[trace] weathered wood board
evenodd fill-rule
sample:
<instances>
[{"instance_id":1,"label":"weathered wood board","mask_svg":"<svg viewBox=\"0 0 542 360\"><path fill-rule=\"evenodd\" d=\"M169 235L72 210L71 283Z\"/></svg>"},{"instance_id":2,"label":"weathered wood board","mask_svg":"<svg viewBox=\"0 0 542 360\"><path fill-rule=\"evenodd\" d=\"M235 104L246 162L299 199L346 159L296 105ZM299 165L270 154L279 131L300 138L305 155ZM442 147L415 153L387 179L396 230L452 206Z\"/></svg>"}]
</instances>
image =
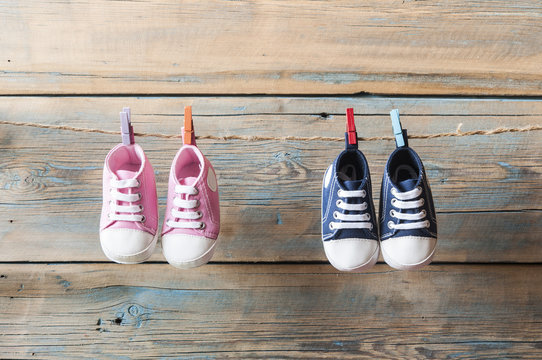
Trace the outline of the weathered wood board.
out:
<instances>
[{"instance_id":1,"label":"weathered wood board","mask_svg":"<svg viewBox=\"0 0 542 360\"><path fill-rule=\"evenodd\" d=\"M500 126L519 127L540 123L542 104L539 100L383 98L354 98L236 97L232 98L74 97L1 97L0 102L0 120L118 131L118 110L125 104L132 107L134 125L136 132L174 134L179 132L184 104L193 104L196 132L200 135L287 136L343 136L345 107L355 107L360 136L389 136L391 132L388 111L396 106L402 110L402 122L411 134L435 134L453 131L463 122L462 130L490 130ZM436 260L447 262L542 262L542 189L541 131L482 136L450 137L411 140L411 145L421 154L431 181L439 218L440 242ZM99 246L97 231L101 200L101 179L103 160L109 149L119 142L120 136L5 125L0 125L0 225L0 261L106 261ZM324 170L343 147L340 141L289 141L203 140L198 143L217 169L221 194L222 222L221 242L213 261L325 261L319 234L321 181ZM138 138L155 168L160 205L163 212L169 166L180 144L179 139ZM361 141L360 147L369 159L377 205L381 174L387 158L394 146L393 141ZM163 261L159 248L152 260Z\"/></svg>"},{"instance_id":2,"label":"weathered wood board","mask_svg":"<svg viewBox=\"0 0 542 360\"><path fill-rule=\"evenodd\" d=\"M451 359L542 358L542 131L428 138L445 133L542 126L542 3L533 0L415 1L384 0L354 1L199 1L193 0L81 1L0 1L0 241L0 358L185 359L336 358L353 359ZM359 135L367 139L392 135L388 111L399 107L408 134L423 136L410 142L423 158L436 200L440 238L435 263L416 272L400 272L382 263L364 274L339 273L327 263L320 240L320 194L323 171L343 147L343 142L309 137L343 137L345 108L354 106ZM222 219L221 241L211 264L184 272L165 264L159 246L149 263L128 266L109 263L100 249L98 235L103 159L121 137L94 131L119 132L118 111L124 106L131 106L136 133L155 169L161 214L164 210L168 169L181 140L159 136L179 134L185 105L193 105L196 134L203 136L239 136L243 139L202 139L197 143L214 165L219 178ZM359 142L370 163L376 205L383 168L394 143L386 138ZM76 129L54 129L50 126L68 126ZM254 141L253 136L274 138ZM284 136L302 137L285 141Z\"/></svg>"},{"instance_id":3,"label":"weathered wood board","mask_svg":"<svg viewBox=\"0 0 542 360\"><path fill-rule=\"evenodd\" d=\"M161 358L172 356L185 359L246 358L394 358L539 358L542 353L542 302L542 266L535 265L432 265L419 272L392 271L386 265L378 265L366 274L337 273L327 265L211 265L188 271L181 271L164 264L150 264L130 266L111 264L44 265L36 264L2 264L0 268L0 307L3 311L0 326L0 347L7 358Z\"/></svg>"},{"instance_id":4,"label":"weathered wood board","mask_svg":"<svg viewBox=\"0 0 542 360\"><path fill-rule=\"evenodd\" d=\"M201 1L147 0L127 3L123 1L3 1L0 7L0 45L0 94L327 94L349 94L362 92L388 94L530 95L542 95L542 45L541 2L534 0L508 1L401 1L397 0L345 1Z\"/></svg>"}]
</instances>

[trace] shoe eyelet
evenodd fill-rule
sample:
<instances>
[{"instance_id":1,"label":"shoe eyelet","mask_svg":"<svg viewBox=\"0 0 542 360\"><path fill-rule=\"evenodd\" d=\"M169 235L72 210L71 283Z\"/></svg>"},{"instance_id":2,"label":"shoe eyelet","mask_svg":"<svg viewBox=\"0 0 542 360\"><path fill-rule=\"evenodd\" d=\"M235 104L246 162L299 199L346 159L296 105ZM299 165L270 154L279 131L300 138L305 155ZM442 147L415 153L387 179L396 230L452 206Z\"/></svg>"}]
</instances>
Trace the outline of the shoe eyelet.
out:
<instances>
[{"instance_id":1,"label":"shoe eyelet","mask_svg":"<svg viewBox=\"0 0 542 360\"><path fill-rule=\"evenodd\" d=\"M425 222L425 227L428 228L430 227L430 223L427 219Z\"/></svg>"},{"instance_id":2,"label":"shoe eyelet","mask_svg":"<svg viewBox=\"0 0 542 360\"><path fill-rule=\"evenodd\" d=\"M425 203L425 201L423 197L421 200L421 205L424 205Z\"/></svg>"},{"instance_id":3,"label":"shoe eyelet","mask_svg":"<svg viewBox=\"0 0 542 360\"><path fill-rule=\"evenodd\" d=\"M420 192L422 192L422 188L419 186L418 185L416 189Z\"/></svg>"},{"instance_id":4,"label":"shoe eyelet","mask_svg":"<svg viewBox=\"0 0 542 360\"><path fill-rule=\"evenodd\" d=\"M337 192L337 194L339 197L343 197L342 193L343 194L342 188L341 190L340 188Z\"/></svg>"},{"instance_id":5,"label":"shoe eyelet","mask_svg":"<svg viewBox=\"0 0 542 360\"><path fill-rule=\"evenodd\" d=\"M334 230L334 223L332 222L329 223L329 228L330 230Z\"/></svg>"},{"instance_id":6,"label":"shoe eyelet","mask_svg":"<svg viewBox=\"0 0 542 360\"><path fill-rule=\"evenodd\" d=\"M198 208L200 205L200 201L196 199L196 203L195 208Z\"/></svg>"},{"instance_id":7,"label":"shoe eyelet","mask_svg":"<svg viewBox=\"0 0 542 360\"><path fill-rule=\"evenodd\" d=\"M424 216L426 216L427 212L426 214L426 210L422 210L423 217Z\"/></svg>"},{"instance_id":8,"label":"shoe eyelet","mask_svg":"<svg viewBox=\"0 0 542 360\"><path fill-rule=\"evenodd\" d=\"M197 216L198 214L198 219L202 217L203 216L202 212L198 210L197 212L196 210Z\"/></svg>"},{"instance_id":9,"label":"shoe eyelet","mask_svg":"<svg viewBox=\"0 0 542 360\"><path fill-rule=\"evenodd\" d=\"M389 216L396 217L395 214L396 214L395 210L391 209L393 210L390 210L389 214L391 215Z\"/></svg>"},{"instance_id":10,"label":"shoe eyelet","mask_svg":"<svg viewBox=\"0 0 542 360\"><path fill-rule=\"evenodd\" d=\"M336 206L340 208L340 207L343 203L343 201L341 200L337 200L336 202Z\"/></svg>"},{"instance_id":11,"label":"shoe eyelet","mask_svg":"<svg viewBox=\"0 0 542 360\"><path fill-rule=\"evenodd\" d=\"M366 214L366 221L370 221L371 217L371 215L370 214Z\"/></svg>"},{"instance_id":12,"label":"shoe eyelet","mask_svg":"<svg viewBox=\"0 0 542 360\"><path fill-rule=\"evenodd\" d=\"M146 219L145 215L142 215L142 220L141 218L140 222L143 223L147 220Z\"/></svg>"},{"instance_id":13,"label":"shoe eyelet","mask_svg":"<svg viewBox=\"0 0 542 360\"><path fill-rule=\"evenodd\" d=\"M366 210L368 207L368 206L367 202L363 202L365 203L362 203L362 208L363 206L362 210Z\"/></svg>"},{"instance_id":14,"label":"shoe eyelet","mask_svg":"<svg viewBox=\"0 0 542 360\"><path fill-rule=\"evenodd\" d=\"M370 224L370 226L369 230L373 230L374 227L373 224Z\"/></svg>"},{"instance_id":15,"label":"shoe eyelet","mask_svg":"<svg viewBox=\"0 0 542 360\"><path fill-rule=\"evenodd\" d=\"M362 190L362 198L365 198L367 194L368 193L364 190Z\"/></svg>"},{"instance_id":16,"label":"shoe eyelet","mask_svg":"<svg viewBox=\"0 0 542 360\"><path fill-rule=\"evenodd\" d=\"M397 199L396 198L392 198L391 200L391 204L395 206L396 202L397 204Z\"/></svg>"},{"instance_id":17,"label":"shoe eyelet","mask_svg":"<svg viewBox=\"0 0 542 360\"><path fill-rule=\"evenodd\" d=\"M141 211L145 210L144 209L144 206L143 205L139 205L140 212Z\"/></svg>"},{"instance_id":18,"label":"shoe eyelet","mask_svg":"<svg viewBox=\"0 0 542 360\"><path fill-rule=\"evenodd\" d=\"M136 188L140 188L141 184L140 180L138 179L136 179L137 183Z\"/></svg>"},{"instance_id":19,"label":"shoe eyelet","mask_svg":"<svg viewBox=\"0 0 542 360\"><path fill-rule=\"evenodd\" d=\"M204 229L206 227L205 223L201 222L199 228L200 229Z\"/></svg>"},{"instance_id":20,"label":"shoe eyelet","mask_svg":"<svg viewBox=\"0 0 542 360\"><path fill-rule=\"evenodd\" d=\"M138 201L142 199L142 197L141 193L137 193L138 195Z\"/></svg>"},{"instance_id":21,"label":"shoe eyelet","mask_svg":"<svg viewBox=\"0 0 542 360\"><path fill-rule=\"evenodd\" d=\"M338 219L338 212L336 211L333 212L333 217L334 219Z\"/></svg>"},{"instance_id":22,"label":"shoe eyelet","mask_svg":"<svg viewBox=\"0 0 542 360\"><path fill-rule=\"evenodd\" d=\"M199 194L199 190L197 188L193 188L195 189L195 194L192 195L198 195Z\"/></svg>"},{"instance_id":23,"label":"shoe eyelet","mask_svg":"<svg viewBox=\"0 0 542 360\"><path fill-rule=\"evenodd\" d=\"M394 224L395 226L394 222L390 221L387 223L388 228L392 230L394 229Z\"/></svg>"},{"instance_id":24,"label":"shoe eyelet","mask_svg":"<svg viewBox=\"0 0 542 360\"><path fill-rule=\"evenodd\" d=\"M393 189L392 187L390 192L395 196L397 192L398 191L394 188Z\"/></svg>"}]
</instances>

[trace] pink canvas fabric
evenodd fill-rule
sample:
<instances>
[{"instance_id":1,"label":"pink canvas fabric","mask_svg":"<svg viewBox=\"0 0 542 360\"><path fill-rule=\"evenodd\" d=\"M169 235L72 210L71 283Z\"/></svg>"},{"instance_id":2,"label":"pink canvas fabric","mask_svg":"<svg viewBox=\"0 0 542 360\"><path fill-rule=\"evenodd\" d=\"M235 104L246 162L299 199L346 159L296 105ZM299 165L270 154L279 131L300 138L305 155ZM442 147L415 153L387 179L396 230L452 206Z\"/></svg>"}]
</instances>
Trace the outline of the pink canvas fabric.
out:
<instances>
[{"instance_id":1,"label":"pink canvas fabric","mask_svg":"<svg viewBox=\"0 0 542 360\"><path fill-rule=\"evenodd\" d=\"M220 228L219 195L215 172L210 162L204 156L196 146L192 145L183 145L175 157L170 172L168 191L167 205L162 232L162 236L170 233L175 234L183 234L201 236L215 240L218 236ZM173 201L176 195L175 190L176 185L186 185L193 186L198 190L198 194L194 195L189 195L186 199L193 200L198 200L200 205L194 209L201 211L202 218L193 220L183 220L175 218L170 212L174 207ZM201 222L205 224L203 229L179 228L175 228L168 226L168 221L194 221ZM195 164L199 167L197 177L194 173L183 174L183 170L190 164Z\"/></svg>"},{"instance_id":2,"label":"pink canvas fabric","mask_svg":"<svg viewBox=\"0 0 542 360\"><path fill-rule=\"evenodd\" d=\"M170 264L180 268L188 268L202 265L209 261L213 254L220 228L220 217L218 185L215 172L211 164L194 143L196 139L192 138L192 145L184 144L174 158L170 172L168 188L168 194L166 210L162 231L162 246L164 255Z\"/></svg>"},{"instance_id":3,"label":"pink canvas fabric","mask_svg":"<svg viewBox=\"0 0 542 360\"><path fill-rule=\"evenodd\" d=\"M157 239L158 213L157 198L154 171L143 150L138 144L127 145L119 144L110 151L105 160L103 175L103 203L100 221L100 239L104 252L113 261L124 263L134 263L143 261L151 255ZM136 201L122 201L115 199L112 192L128 195L133 194L140 194L140 199ZM136 183L137 186L122 188L115 188L111 182L123 181L128 184ZM132 207L134 211L117 211L119 206ZM123 219L115 219L117 216L131 218L131 220Z\"/></svg>"},{"instance_id":4,"label":"pink canvas fabric","mask_svg":"<svg viewBox=\"0 0 542 360\"><path fill-rule=\"evenodd\" d=\"M154 173L152 166L145 155L143 150L138 144L128 145L119 144L110 151L105 160L103 176L103 203L100 226L100 230L111 228L125 228L145 231L153 235L157 233L158 219L157 197ZM133 193L141 193L141 200L131 204L138 205L142 205L144 209L142 213L145 217L145 222L123 221L117 221L109 219L108 215L110 212L111 202L111 192L110 179L125 180L132 178L138 180L140 184L139 188L120 189L119 192L128 194ZM119 201L119 205L128 205L130 203Z\"/></svg>"}]
</instances>

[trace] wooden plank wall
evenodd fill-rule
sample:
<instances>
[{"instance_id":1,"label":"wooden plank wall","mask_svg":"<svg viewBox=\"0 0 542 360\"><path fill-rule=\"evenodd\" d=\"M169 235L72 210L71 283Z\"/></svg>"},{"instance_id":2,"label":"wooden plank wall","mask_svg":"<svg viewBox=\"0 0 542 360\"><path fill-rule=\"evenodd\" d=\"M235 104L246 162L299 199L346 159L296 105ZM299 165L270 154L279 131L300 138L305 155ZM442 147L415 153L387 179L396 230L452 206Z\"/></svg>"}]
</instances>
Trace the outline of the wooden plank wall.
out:
<instances>
[{"instance_id":1,"label":"wooden plank wall","mask_svg":"<svg viewBox=\"0 0 542 360\"><path fill-rule=\"evenodd\" d=\"M537 1L278 1L81 1L0 1L0 205L0 358L315 358L542 358L542 264L542 67L542 5ZM143 146L156 171L160 210L164 211L168 170L181 141L167 136L179 134L184 106L192 104L197 135L221 137L197 142L215 166L219 178L222 218L221 242L210 265L182 272L166 264L159 247L148 263L130 266L109 263L101 251L97 233L101 201L101 177L104 156L118 141L118 111L130 105L138 142ZM439 222L439 243L435 263L418 272L395 271L382 262L366 274L338 273L326 261L319 234L319 201L323 172L342 147L345 108L354 107L362 149L369 161L375 191L379 188L382 171L393 144L388 112L399 107L403 124L414 137L410 143L422 156L432 185Z\"/></svg>"}]
</instances>

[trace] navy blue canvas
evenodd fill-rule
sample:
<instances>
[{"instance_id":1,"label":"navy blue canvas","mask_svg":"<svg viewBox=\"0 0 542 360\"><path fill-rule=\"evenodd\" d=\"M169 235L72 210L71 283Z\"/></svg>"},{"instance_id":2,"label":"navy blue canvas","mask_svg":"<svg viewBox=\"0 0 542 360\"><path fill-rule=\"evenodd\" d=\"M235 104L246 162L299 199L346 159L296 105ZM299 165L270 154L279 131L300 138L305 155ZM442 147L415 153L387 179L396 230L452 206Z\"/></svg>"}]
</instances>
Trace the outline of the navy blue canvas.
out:
<instances>
[{"instance_id":1,"label":"navy blue canvas","mask_svg":"<svg viewBox=\"0 0 542 360\"><path fill-rule=\"evenodd\" d=\"M402 147L398 147L389 157L384 173L382 182L380 202L380 232L381 242L393 237L412 236L437 238L437 223L433 200L430 188L422 161L415 151L406 145ZM394 188L400 192L405 192L413 190L418 187L421 189L421 194L413 200L423 199L424 203L422 206L412 209L399 209L393 206L392 202L395 197L391 190ZM421 212L425 209L426 217L421 221L427 221L428 226L423 228L406 230L396 229L392 229L388 226L389 222L396 224L403 224L421 220L401 220L392 216L390 212L394 211L406 214L413 214Z\"/></svg>"},{"instance_id":2,"label":"navy blue canvas","mask_svg":"<svg viewBox=\"0 0 542 360\"><path fill-rule=\"evenodd\" d=\"M348 144L348 135L346 135L346 149L338 155L334 161L325 172L322 190L322 237L324 241L352 238L378 240L378 231L374 206L372 198L372 189L368 163L364 155L358 149L356 144ZM333 217L334 212L340 212L344 214L369 214L370 217L368 221L372 224L372 229L330 229L330 223L344 222ZM337 201L342 201L348 204L361 204L366 202L367 206L366 210L360 211L351 211L342 209L337 206ZM338 196L339 190L365 190L365 197L346 198Z\"/></svg>"}]
</instances>

